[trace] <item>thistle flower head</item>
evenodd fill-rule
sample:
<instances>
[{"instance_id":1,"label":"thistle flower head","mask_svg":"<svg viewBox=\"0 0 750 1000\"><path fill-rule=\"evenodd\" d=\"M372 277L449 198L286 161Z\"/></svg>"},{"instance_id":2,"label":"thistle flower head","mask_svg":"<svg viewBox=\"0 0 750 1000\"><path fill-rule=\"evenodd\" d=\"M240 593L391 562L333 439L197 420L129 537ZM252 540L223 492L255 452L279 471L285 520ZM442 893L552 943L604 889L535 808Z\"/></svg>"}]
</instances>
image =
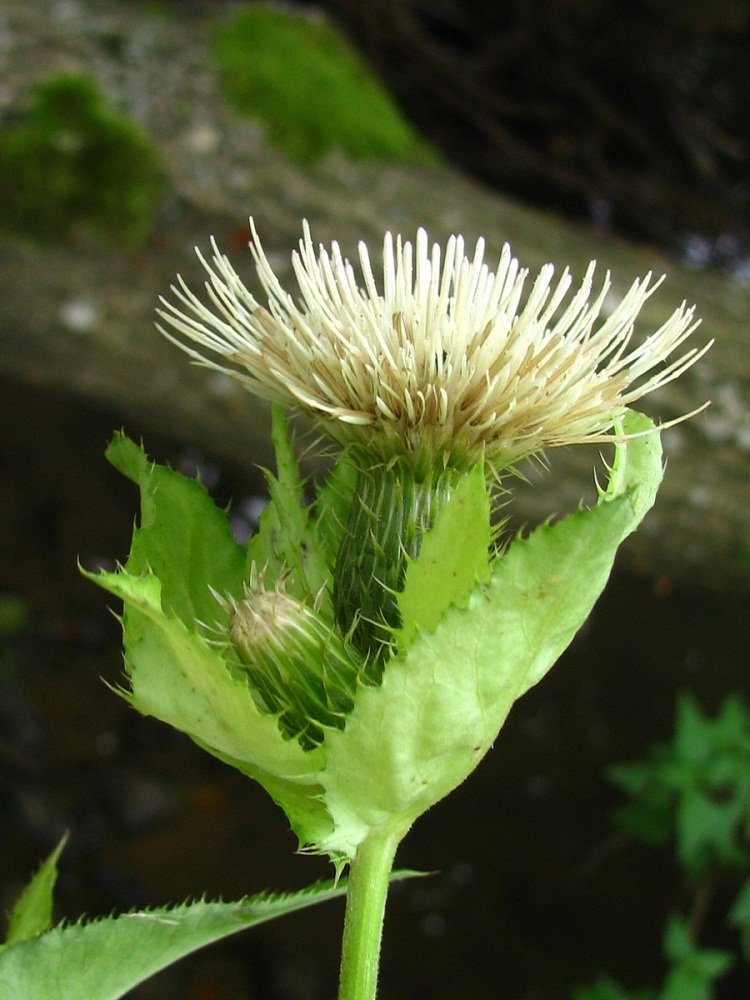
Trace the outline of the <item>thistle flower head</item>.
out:
<instances>
[{"instance_id":1,"label":"thistle flower head","mask_svg":"<svg viewBox=\"0 0 750 1000\"><path fill-rule=\"evenodd\" d=\"M181 280L173 289L175 302L163 299L162 319L172 328L161 331L201 364L230 373L260 397L307 412L325 434L341 446L360 448L387 461L398 454L417 466L427 459L464 467L484 457L496 471L553 446L615 439L612 428L632 403L682 374L708 349L695 347L670 359L697 326L693 308L682 304L663 325L635 347L631 342L636 316L660 282L649 274L636 281L608 316L601 316L610 286L608 275L595 292L593 261L577 290L567 268L557 280L551 263L542 268L524 299L527 275L506 245L494 271L484 262L484 241L479 239L471 257L466 256L463 238L452 235L443 250L420 228L414 245L388 233L384 241L382 282L377 283L364 242L359 245L360 280L336 243L316 251L307 225L292 262L301 293L299 304L281 287L265 255L251 219L251 248L268 305L258 303L214 242L211 262L198 253L207 273L208 306Z\"/></svg>"}]
</instances>

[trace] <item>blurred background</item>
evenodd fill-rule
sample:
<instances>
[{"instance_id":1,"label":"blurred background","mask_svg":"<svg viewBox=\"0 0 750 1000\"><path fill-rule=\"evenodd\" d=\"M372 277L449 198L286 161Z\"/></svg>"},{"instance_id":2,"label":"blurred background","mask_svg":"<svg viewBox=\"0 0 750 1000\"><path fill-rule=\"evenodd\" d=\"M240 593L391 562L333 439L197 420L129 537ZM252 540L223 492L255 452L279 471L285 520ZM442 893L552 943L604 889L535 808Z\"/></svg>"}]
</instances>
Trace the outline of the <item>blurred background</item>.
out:
<instances>
[{"instance_id":1,"label":"blurred background","mask_svg":"<svg viewBox=\"0 0 750 1000\"><path fill-rule=\"evenodd\" d=\"M437 874L394 889L386 924L381 993L384 1000L563 1000L604 973L630 989L659 985L666 972L661 939L667 913L688 913L699 945L736 952L734 969L715 986L718 1000L739 1000L750 994L750 973L724 917L741 884L736 871L717 870L708 889L687 877L670 840L650 847L612 821L622 796L604 772L671 738L678 692L688 690L710 716L732 691L749 700L747 672L750 631L750 368L746 346L750 299L749 55L750 5L745 0L527 3L444 0L339 0L294 6L200 0L2 0L0 21L0 915L6 914L27 878L67 828L72 835L61 863L56 916L70 918L184 899L301 887L331 872L321 860L298 856L283 816L259 790L162 725L135 715L110 689L122 675L119 629L103 595L79 576L76 565L110 567L127 555L138 495L103 459L105 443L117 427L144 441L150 455L204 481L230 513L238 537L253 530L265 498L260 465L269 464L268 412L228 379L195 369L153 330L154 307L179 271L194 285L200 276L192 248L214 236L253 288L246 216L254 215L271 262L290 289L289 256L308 217L316 240L338 239L349 256L365 238L375 258L385 229L486 237L491 260L506 242L532 272L549 259L580 274L591 257L611 270L616 294L649 269L669 278L644 311L642 334L659 325L682 299L696 302L703 321L696 340L717 339L706 360L643 407L667 420L712 399L708 412L664 434L669 466L656 509L625 549L609 588L561 664L516 706L493 751L466 785L420 820L402 847L398 863ZM138 1000L325 1000L335 995L342 907L330 904L241 935L168 970L132 994ZM571 510L590 490L595 452L553 455L549 472L531 468L513 506L514 528Z\"/></svg>"}]
</instances>

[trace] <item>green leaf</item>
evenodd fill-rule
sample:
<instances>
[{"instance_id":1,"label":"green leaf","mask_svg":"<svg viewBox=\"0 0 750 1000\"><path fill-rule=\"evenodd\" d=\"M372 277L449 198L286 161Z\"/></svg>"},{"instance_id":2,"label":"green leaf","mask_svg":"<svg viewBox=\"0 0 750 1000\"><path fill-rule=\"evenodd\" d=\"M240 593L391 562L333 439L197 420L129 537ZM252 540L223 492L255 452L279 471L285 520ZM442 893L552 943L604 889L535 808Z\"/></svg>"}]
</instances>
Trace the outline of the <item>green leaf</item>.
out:
<instances>
[{"instance_id":1,"label":"green leaf","mask_svg":"<svg viewBox=\"0 0 750 1000\"><path fill-rule=\"evenodd\" d=\"M598 504L514 541L494 562L489 583L475 586L465 607L449 607L433 632L420 631L406 652L388 660L380 687L361 690L343 733L333 732L325 736L326 768L321 778L337 832L351 841L338 845L348 855L367 830L396 815L416 817L462 782L492 745L514 701L544 676L586 619L606 583L620 542L636 528L653 503L662 473L659 437L655 432L621 443L619 469ZM626 434L653 430L653 424L640 414L630 413L625 425Z\"/></svg>"},{"instance_id":2,"label":"green leaf","mask_svg":"<svg viewBox=\"0 0 750 1000\"><path fill-rule=\"evenodd\" d=\"M478 464L459 484L450 499L439 513L431 530L424 535L418 557L407 561L403 591L396 596L402 625L396 634L399 651L407 649L419 630L432 631L450 606L464 606L477 582L486 582L489 569L489 548L491 540L490 505L483 464Z\"/></svg>"},{"instance_id":3,"label":"green leaf","mask_svg":"<svg viewBox=\"0 0 750 1000\"><path fill-rule=\"evenodd\" d=\"M712 748L711 727L709 720L705 718L695 700L687 692L682 692L679 697L677 707L674 742L675 755L685 763L700 764L710 756Z\"/></svg>"},{"instance_id":4,"label":"green leaf","mask_svg":"<svg viewBox=\"0 0 750 1000\"><path fill-rule=\"evenodd\" d=\"M613 814L613 819L616 826L624 832L651 846L660 846L666 844L674 834L674 826L673 817L674 811L672 802L667 803L664 808L657 808L654 803L645 803L635 802L616 809Z\"/></svg>"},{"instance_id":5,"label":"green leaf","mask_svg":"<svg viewBox=\"0 0 750 1000\"><path fill-rule=\"evenodd\" d=\"M357 479L357 468L342 455L318 491L314 510L315 530L329 569L333 569L341 544L342 535L346 529L352 499Z\"/></svg>"},{"instance_id":6,"label":"green leaf","mask_svg":"<svg viewBox=\"0 0 750 1000\"><path fill-rule=\"evenodd\" d=\"M287 574L286 590L301 599L315 595L328 580L329 572L323 549L311 523L308 508L304 506L304 486L294 453L285 415L281 407L275 406L272 412L272 439L275 449L277 472L275 476L266 469L265 474L272 501L261 516L258 534L247 543L247 572L253 562L259 570L264 569L266 585L273 585L281 573Z\"/></svg>"},{"instance_id":7,"label":"green leaf","mask_svg":"<svg viewBox=\"0 0 750 1000\"><path fill-rule=\"evenodd\" d=\"M151 573L136 578L122 571L86 575L124 601L126 609L125 642L126 665L132 691L122 694L141 714L153 716L190 736L199 746L258 781L284 809L302 845L315 842L330 832L331 821L320 795L317 771L323 766L320 751L303 751L297 742L284 739L274 716L261 711L246 680L231 671L218 648L204 640L198 631L163 611L159 580Z\"/></svg>"},{"instance_id":8,"label":"green leaf","mask_svg":"<svg viewBox=\"0 0 750 1000\"><path fill-rule=\"evenodd\" d=\"M592 985L576 988L573 993L572 1000L657 1000L657 992L650 989L630 991L609 979L603 979Z\"/></svg>"},{"instance_id":9,"label":"green leaf","mask_svg":"<svg viewBox=\"0 0 750 1000\"><path fill-rule=\"evenodd\" d=\"M734 963L734 957L728 952L716 949L700 949L694 941L687 923L682 917L671 916L666 923L663 949L665 956L673 965L667 977L661 996L661 1000L710 1000L714 995L713 982L727 972Z\"/></svg>"},{"instance_id":10,"label":"green leaf","mask_svg":"<svg viewBox=\"0 0 750 1000\"><path fill-rule=\"evenodd\" d=\"M695 877L701 877L716 864L717 860L742 863L744 855L738 848L736 841L738 818L738 804L728 790L727 798L713 799L710 789L687 789L677 806L676 817L677 852L679 860L684 869Z\"/></svg>"},{"instance_id":11,"label":"green leaf","mask_svg":"<svg viewBox=\"0 0 750 1000\"><path fill-rule=\"evenodd\" d=\"M727 922L731 925L739 928L740 932L742 952L746 960L750 962L750 879L743 885L727 916Z\"/></svg>"},{"instance_id":12,"label":"green leaf","mask_svg":"<svg viewBox=\"0 0 750 1000\"><path fill-rule=\"evenodd\" d=\"M677 794L670 782L665 779L665 770L670 769L671 749L659 744L652 746L648 759L614 766L607 770L608 778L631 797L632 801L614 811L614 821L622 830L650 844L664 844L674 835L674 817Z\"/></svg>"},{"instance_id":13,"label":"green leaf","mask_svg":"<svg viewBox=\"0 0 750 1000\"><path fill-rule=\"evenodd\" d=\"M8 932L4 948L29 940L43 933L52 924L53 892L57 877L57 861L67 841L67 833L44 861L14 906L9 918Z\"/></svg>"},{"instance_id":14,"label":"green leaf","mask_svg":"<svg viewBox=\"0 0 750 1000\"><path fill-rule=\"evenodd\" d=\"M734 963L734 958L730 952L715 950L700 951L696 949L690 956L678 962L669 972L660 996L660 1000L712 1000L715 995L714 982L728 972Z\"/></svg>"},{"instance_id":15,"label":"green leaf","mask_svg":"<svg viewBox=\"0 0 750 1000\"><path fill-rule=\"evenodd\" d=\"M610 777L632 797L633 801L617 813L619 824L643 839L653 842L671 836L676 840L678 860L690 876L699 879L718 864L744 869L747 863L745 832L750 826L750 717L742 701L735 696L726 699L714 720L705 716L690 695L682 694L678 701L674 736L671 743L654 745L646 760L616 767L610 771Z\"/></svg>"},{"instance_id":16,"label":"green leaf","mask_svg":"<svg viewBox=\"0 0 750 1000\"><path fill-rule=\"evenodd\" d=\"M116 1000L160 970L203 946L248 928L315 904L341 896L345 893L345 885L328 883L314 886L300 892L276 896L260 895L229 903L199 901L178 906L123 914L89 923L58 927L40 937L13 946L0 953L0 1000Z\"/></svg>"},{"instance_id":17,"label":"green leaf","mask_svg":"<svg viewBox=\"0 0 750 1000\"><path fill-rule=\"evenodd\" d=\"M732 925L750 929L750 879L748 879L742 887L729 912L727 919Z\"/></svg>"},{"instance_id":18,"label":"green leaf","mask_svg":"<svg viewBox=\"0 0 750 1000\"><path fill-rule=\"evenodd\" d=\"M715 996L711 980L706 978L690 965L680 964L670 971L667 976L658 1000L712 1000Z\"/></svg>"},{"instance_id":19,"label":"green leaf","mask_svg":"<svg viewBox=\"0 0 750 1000\"><path fill-rule=\"evenodd\" d=\"M262 710L245 674L225 657L229 609L212 594L242 595L245 571L245 552L233 540L226 518L201 485L168 469L152 465L140 447L119 434L107 453L114 465L138 484L141 490L141 525L135 530L131 553L123 571L85 575L124 601L123 622L126 667L131 689L122 695L142 714L151 715L187 734L200 746L261 784L284 809L302 845L317 841L330 831L331 821L320 795L317 772L322 766L321 754L305 753L296 741L284 739L274 715ZM275 412L274 429L280 472L269 514L281 525L276 511L281 508L285 532L298 544L307 537L306 515L300 506L302 486L287 439L283 413ZM280 527L281 546L291 545ZM298 562L299 569L307 573L309 563Z\"/></svg>"},{"instance_id":20,"label":"green leaf","mask_svg":"<svg viewBox=\"0 0 750 1000\"><path fill-rule=\"evenodd\" d=\"M151 573L136 577L124 571L86 575L124 601L129 612L125 640L126 663L132 690L123 694L141 714L155 716L218 752L284 777L303 778L314 772L314 753L304 753L297 743L284 740L273 716L260 711L246 682L232 673L218 648L204 640L198 632L163 610L160 581Z\"/></svg>"},{"instance_id":21,"label":"green leaf","mask_svg":"<svg viewBox=\"0 0 750 1000\"><path fill-rule=\"evenodd\" d=\"M234 540L225 513L218 508L202 485L168 468L151 463L141 448L123 434L116 434L106 453L111 463L139 486L141 493L141 524L134 531L131 551L125 567L131 574L138 575L149 569L160 579L165 612L175 614L190 628L197 621L213 624L227 615L212 592L240 597L245 576L244 551Z\"/></svg>"},{"instance_id":22,"label":"green leaf","mask_svg":"<svg viewBox=\"0 0 750 1000\"><path fill-rule=\"evenodd\" d=\"M695 950L695 945L687 922L679 916L671 915L665 926L663 948L665 957L672 963L683 961L691 956Z\"/></svg>"},{"instance_id":23,"label":"green leaf","mask_svg":"<svg viewBox=\"0 0 750 1000\"><path fill-rule=\"evenodd\" d=\"M90 922L57 927L39 937L13 945L0 953L0 1000L117 1000L156 973L196 950L243 930L319 903L344 896L347 888L346 880L318 883L298 892L281 894L260 894L229 903L202 900L175 906L122 914ZM399 869L391 874L390 882L425 876L420 872Z\"/></svg>"}]
</instances>

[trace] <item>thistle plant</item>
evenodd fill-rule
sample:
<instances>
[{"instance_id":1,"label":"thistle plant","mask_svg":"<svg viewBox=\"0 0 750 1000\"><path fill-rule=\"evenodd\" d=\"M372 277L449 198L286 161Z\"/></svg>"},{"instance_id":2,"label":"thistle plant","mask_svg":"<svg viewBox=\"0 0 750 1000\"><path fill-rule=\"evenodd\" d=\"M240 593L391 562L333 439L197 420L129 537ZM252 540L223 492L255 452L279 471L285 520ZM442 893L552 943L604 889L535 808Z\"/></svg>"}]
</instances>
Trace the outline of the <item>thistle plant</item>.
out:
<instances>
[{"instance_id":1,"label":"thistle plant","mask_svg":"<svg viewBox=\"0 0 750 1000\"><path fill-rule=\"evenodd\" d=\"M251 220L252 250L269 307L257 303L215 244L212 263L205 262L209 308L182 282L159 314L182 339L176 342L198 362L234 375L253 393L285 407L305 411L355 468L357 477L332 580L336 625L377 664L392 646L392 630L400 624L397 594L402 591L407 560L417 558L423 535L469 471L484 464L486 477L497 482L523 459L558 445L615 440L610 430L632 402L678 376L698 358L694 348L664 367L660 365L694 330L693 310L683 306L641 346L628 351L635 316L655 287L650 275L635 284L603 324L594 329L610 287L608 277L592 301L593 262L577 292L566 302L572 279L567 269L554 285L552 264L542 268L522 309L518 308L527 276L506 246L494 274L483 262L484 242L478 240L472 261L465 257L462 237L449 239L442 262L440 246L429 247L425 230L418 231L416 245L385 235L383 291L378 290L365 243L360 243L361 290L353 269L334 242L330 256L322 246L317 257L308 226L292 262L304 302L300 308L282 288L271 269ZM232 368L204 356L201 348L230 363Z\"/></svg>"},{"instance_id":2,"label":"thistle plant","mask_svg":"<svg viewBox=\"0 0 750 1000\"><path fill-rule=\"evenodd\" d=\"M160 309L161 331L201 365L228 373L272 405L277 470L267 475L271 498L256 535L240 546L201 485L150 463L139 447L119 434L108 456L142 491L142 517L125 567L93 578L122 600L128 699L138 711L160 718L264 786L286 813L302 850L329 855L338 875L349 867L340 985L340 1000L374 998L385 900L396 849L418 816L462 782L489 750L514 702L547 672L584 622L608 578L619 543L638 526L653 503L663 473L658 428L631 405L682 374L711 346L682 348L698 324L685 304L636 347L632 340L637 313L659 284L647 275L605 316L609 278L594 291L593 263L578 288L567 270L557 279L548 264L526 290L527 276L506 246L494 271L485 262L481 239L469 258L460 236L432 247L421 229L414 244L385 236L382 279L375 278L366 246L360 245L359 276L336 244L316 250L307 226L292 263L302 297L297 301L278 283L252 223L251 249L267 302L258 303L214 242L203 295L179 279ZM614 444L614 457L595 505L511 539L503 537L492 514L510 500L518 463L555 447L589 442ZM306 505L284 411L305 414L336 459L334 468Z\"/></svg>"}]
</instances>

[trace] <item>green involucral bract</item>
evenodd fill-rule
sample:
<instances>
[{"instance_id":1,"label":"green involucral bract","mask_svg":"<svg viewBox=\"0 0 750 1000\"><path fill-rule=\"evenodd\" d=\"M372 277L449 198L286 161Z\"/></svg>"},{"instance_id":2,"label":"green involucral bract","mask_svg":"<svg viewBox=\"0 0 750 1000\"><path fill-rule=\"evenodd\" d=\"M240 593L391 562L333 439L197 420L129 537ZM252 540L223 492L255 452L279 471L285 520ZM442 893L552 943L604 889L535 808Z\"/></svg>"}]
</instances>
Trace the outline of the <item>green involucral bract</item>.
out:
<instances>
[{"instance_id":1,"label":"green involucral bract","mask_svg":"<svg viewBox=\"0 0 750 1000\"><path fill-rule=\"evenodd\" d=\"M278 475L267 474L272 500L262 518L259 532L245 547L234 542L224 512L217 509L200 484L150 463L135 444L119 435L109 449L110 460L141 487L142 513L127 564L117 573L99 573L93 579L124 601L123 621L129 690L123 693L136 709L173 725L210 752L261 783L285 811L302 845L328 854L339 864L347 861L372 829L385 826L404 833L416 818L465 779L491 746L515 700L542 678L574 637L606 584L619 543L636 528L653 503L662 475L660 438L649 418L630 412L621 430L631 437L618 444L608 486L600 491L597 504L515 539L497 555L492 551L487 477L479 465L458 483L423 538L418 555L406 559L391 652L377 684L364 676L343 727L323 727L323 742L305 748L278 721L251 682L228 638L232 608L245 597L250 574L262 572L264 586L280 586L334 629L332 574L345 530L357 473L343 460L320 489L314 503L303 505L303 488L280 410L273 415ZM289 686L308 683L297 666L289 674ZM348 637L335 634L339 650Z\"/></svg>"},{"instance_id":2,"label":"green involucral bract","mask_svg":"<svg viewBox=\"0 0 750 1000\"><path fill-rule=\"evenodd\" d=\"M439 512L465 481L465 473L440 462L424 471L417 480L411 463L403 458L388 463L378 462L373 468L359 468L345 528L333 570L333 596L336 624L346 634L350 634L355 647L370 660L368 675L379 683L383 664L390 652L393 630L403 625L398 595L403 591L407 563L420 554L424 537L436 525ZM480 522L488 536L482 547L481 561L487 563L489 540L489 517L488 513ZM480 477L479 496L486 499L482 463L473 470ZM468 519L461 517L461 526L468 527Z\"/></svg>"}]
</instances>

